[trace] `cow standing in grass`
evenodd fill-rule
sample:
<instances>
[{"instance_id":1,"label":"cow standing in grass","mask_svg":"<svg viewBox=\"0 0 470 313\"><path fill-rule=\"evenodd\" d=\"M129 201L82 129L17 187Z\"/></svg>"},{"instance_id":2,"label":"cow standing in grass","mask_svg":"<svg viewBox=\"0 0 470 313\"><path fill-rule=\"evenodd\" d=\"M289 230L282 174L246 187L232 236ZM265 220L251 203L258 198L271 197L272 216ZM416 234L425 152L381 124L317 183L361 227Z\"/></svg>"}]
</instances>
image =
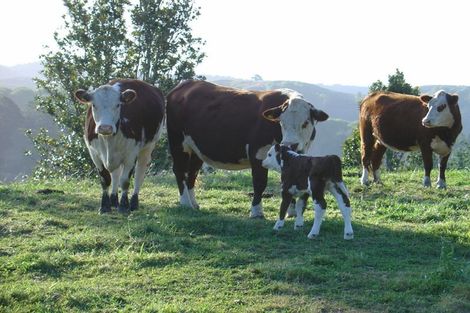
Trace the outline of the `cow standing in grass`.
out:
<instances>
[{"instance_id":1,"label":"cow standing in grass","mask_svg":"<svg viewBox=\"0 0 470 313\"><path fill-rule=\"evenodd\" d=\"M115 80L92 91L78 90L75 93L76 98L81 102L89 104L85 125L84 138L91 157L99 173L103 190L100 213L110 212L112 207L117 207L119 212L126 214L138 208L138 194L151 160L151 154L160 135L162 129L165 107L165 100L163 94L158 88L139 80ZM128 195L128 190L135 166L135 180L133 194L129 204ZM118 204L118 183L123 193ZM109 194L109 188L112 183L111 196Z\"/></svg>"},{"instance_id":2,"label":"cow standing in grass","mask_svg":"<svg viewBox=\"0 0 470 313\"><path fill-rule=\"evenodd\" d=\"M433 164L432 157L433 152L439 155L440 159L439 166L440 173L437 182L437 188L446 188L445 172L452 147L462 129L461 116L458 103L458 96L449 94L442 90L435 93L432 97L428 95L416 96L387 92L376 92L371 94L362 101L360 108L359 126L361 139L361 150L363 173L360 182L364 185L368 184L368 173L371 168L375 182L380 182L380 174L379 169L382 159L387 147L395 150L409 152L407 151L421 150L425 172L423 183L426 187L431 186L430 175Z\"/></svg>"},{"instance_id":3,"label":"cow standing in grass","mask_svg":"<svg viewBox=\"0 0 470 313\"><path fill-rule=\"evenodd\" d=\"M194 193L195 181L199 170L204 162L216 168L235 170L251 168L254 191L250 215L252 217L263 217L261 197L267 183L267 169L263 168L261 163L272 144L281 142L293 146L299 151L307 151L315 134L315 124L328 118L327 114L306 101L300 94L292 90L252 91L229 88L202 81L187 80L179 84L167 96L167 122L169 146L173 161L173 169L178 185L181 204L192 208L198 208Z\"/></svg>"}]
</instances>

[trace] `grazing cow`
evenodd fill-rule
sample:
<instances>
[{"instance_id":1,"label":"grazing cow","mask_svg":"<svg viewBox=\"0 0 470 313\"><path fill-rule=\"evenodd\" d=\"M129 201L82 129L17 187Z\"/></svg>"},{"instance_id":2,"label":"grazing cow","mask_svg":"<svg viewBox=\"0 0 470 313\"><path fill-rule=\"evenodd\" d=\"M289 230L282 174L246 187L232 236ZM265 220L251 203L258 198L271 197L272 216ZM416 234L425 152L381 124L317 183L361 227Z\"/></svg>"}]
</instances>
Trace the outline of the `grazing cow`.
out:
<instances>
[{"instance_id":1,"label":"grazing cow","mask_svg":"<svg viewBox=\"0 0 470 313\"><path fill-rule=\"evenodd\" d=\"M445 173L448 159L450 155L452 146L462 129L461 116L458 104L458 96L448 94L442 90L435 93L432 97L427 95L417 96L407 95L389 92L376 92L371 94L362 101L360 108L359 124L361 140L361 151L363 171L361 182L364 185L368 184L368 171L371 166L375 182L380 182L380 175L379 168L386 148L402 151L408 151L421 150L425 172L423 183L426 187L431 186L430 177L432 166L432 151L440 156L439 168L440 172L437 184L437 188L446 188Z\"/></svg>"},{"instance_id":2,"label":"grazing cow","mask_svg":"<svg viewBox=\"0 0 470 313\"><path fill-rule=\"evenodd\" d=\"M340 158L335 155L331 155L320 157L312 157L296 153L287 146L276 144L271 147L262 163L264 167L276 170L281 172L281 178L282 186L281 188L282 200L280 207L279 218L275 223L274 230L278 230L284 226L287 209L294 197L302 197L297 201L296 208L296 217L294 229L302 227L304 223L303 214L303 209L310 194L314 202L314 210L315 214L314 223L308 237L309 239L313 239L318 236L327 205L324 196L325 189L329 190L331 194L335 197L342 214L344 221L344 239L348 240L353 239L354 235L351 223L351 209L348 191L343 181L342 174L342 166Z\"/></svg>"},{"instance_id":3,"label":"grazing cow","mask_svg":"<svg viewBox=\"0 0 470 313\"><path fill-rule=\"evenodd\" d=\"M181 205L198 208L194 193L195 180L203 162L217 168L235 170L251 168L254 193L250 215L252 217L263 217L261 197L267 183L267 170L260 165L267 151L273 143L280 142L291 145L301 152L307 150L315 134L315 122L327 120L328 114L316 109L297 92L290 90L260 91L251 91L229 88L202 81L187 80L179 84L167 96L167 122L169 146L173 161L173 169L179 189Z\"/></svg>"},{"instance_id":4,"label":"grazing cow","mask_svg":"<svg viewBox=\"0 0 470 313\"><path fill-rule=\"evenodd\" d=\"M91 157L99 172L103 191L101 203L100 213L111 212L111 206L118 207L118 211L126 214L138 208L138 194L151 160L151 154L160 135L162 129L165 106L165 98L159 89L142 81L130 80L115 80L92 91L87 91L80 89L75 92L76 98L81 102L89 104L85 125L84 138ZM136 167L134 189L129 206L128 195L129 181L135 166ZM121 198L118 204L118 181L122 192ZM111 198L107 193L112 182Z\"/></svg>"}]
</instances>

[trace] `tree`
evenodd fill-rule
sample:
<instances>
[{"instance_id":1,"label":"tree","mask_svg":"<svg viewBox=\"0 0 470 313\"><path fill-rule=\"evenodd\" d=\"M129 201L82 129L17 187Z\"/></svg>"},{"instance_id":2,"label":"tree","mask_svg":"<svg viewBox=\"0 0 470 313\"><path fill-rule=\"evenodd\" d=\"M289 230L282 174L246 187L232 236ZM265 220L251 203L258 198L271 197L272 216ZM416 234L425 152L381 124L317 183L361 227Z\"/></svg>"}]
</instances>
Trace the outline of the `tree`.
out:
<instances>
[{"instance_id":1,"label":"tree","mask_svg":"<svg viewBox=\"0 0 470 313\"><path fill-rule=\"evenodd\" d=\"M158 84L165 93L180 80L194 77L194 67L202 61L204 54L200 51L203 44L202 40L192 36L189 24L199 16L199 8L194 7L192 0L163 1L155 0L141 0L132 6L129 0L63 0L67 12L63 17L65 33L53 33L58 49L50 51L40 57L44 68L41 78L36 79L37 86L42 92L36 99L38 109L50 114L59 127L60 133L58 137L51 137L44 128L37 134L29 134L41 157L35 176L83 176L91 173L92 163L83 141L83 124L86 107L74 99L73 92L79 88L96 87L118 77L133 77L140 78L152 84Z\"/></svg>"},{"instance_id":2,"label":"tree","mask_svg":"<svg viewBox=\"0 0 470 313\"><path fill-rule=\"evenodd\" d=\"M346 167L359 167L361 164L361 155L360 151L361 143L360 138L359 129L356 125L353 130L351 134L345 141L343 145L343 165Z\"/></svg>"}]
</instances>

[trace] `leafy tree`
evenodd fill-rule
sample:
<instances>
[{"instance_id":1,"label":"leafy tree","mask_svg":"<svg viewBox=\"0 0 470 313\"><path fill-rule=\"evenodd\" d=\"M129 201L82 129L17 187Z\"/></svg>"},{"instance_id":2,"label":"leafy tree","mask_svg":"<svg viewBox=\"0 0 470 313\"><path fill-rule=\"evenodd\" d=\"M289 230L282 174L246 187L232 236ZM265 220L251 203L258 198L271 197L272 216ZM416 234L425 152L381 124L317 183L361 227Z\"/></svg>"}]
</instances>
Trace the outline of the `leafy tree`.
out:
<instances>
[{"instance_id":1,"label":"leafy tree","mask_svg":"<svg viewBox=\"0 0 470 313\"><path fill-rule=\"evenodd\" d=\"M346 167L359 167L361 164L361 156L360 149L361 143L360 139L359 128L356 126L351 134L345 141L343 145L343 165Z\"/></svg>"},{"instance_id":2,"label":"leafy tree","mask_svg":"<svg viewBox=\"0 0 470 313\"><path fill-rule=\"evenodd\" d=\"M190 22L198 17L200 8L194 7L192 0L161 1L157 0L141 0L131 6L130 0L63 0L67 12L63 17L65 33L53 33L58 50L51 50L40 57L44 68L41 78L36 79L37 88L43 91L37 98L37 108L52 116L60 129L60 135L52 138L44 128L37 134L29 134L41 157L35 176L57 176L66 177L72 175L81 176L90 174L93 167L83 140L83 124L86 107L74 99L73 93L77 88L96 87L118 77L137 77L153 84L157 84L166 92L180 80L194 77L194 67L203 60L204 55L200 50L203 43L200 38L196 38L191 35Z\"/></svg>"}]
</instances>

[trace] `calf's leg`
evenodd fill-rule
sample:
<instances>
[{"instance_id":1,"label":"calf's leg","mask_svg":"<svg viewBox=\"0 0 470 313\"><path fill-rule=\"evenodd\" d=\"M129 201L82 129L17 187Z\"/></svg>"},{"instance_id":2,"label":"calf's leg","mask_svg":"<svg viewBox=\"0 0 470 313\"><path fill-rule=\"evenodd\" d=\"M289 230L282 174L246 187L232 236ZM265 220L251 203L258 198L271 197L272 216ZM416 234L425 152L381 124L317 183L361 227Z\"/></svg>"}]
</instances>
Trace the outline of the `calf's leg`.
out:
<instances>
[{"instance_id":1,"label":"calf's leg","mask_svg":"<svg viewBox=\"0 0 470 313\"><path fill-rule=\"evenodd\" d=\"M303 213L305 209L309 195L308 193L305 193L298 198L295 205L296 217L294 225L294 229L299 229L303 227L304 226L304 222Z\"/></svg>"},{"instance_id":2,"label":"calf's leg","mask_svg":"<svg viewBox=\"0 0 470 313\"><path fill-rule=\"evenodd\" d=\"M293 196L287 191L282 191L282 199L279 214L279 218L276 222L273 228L274 230L278 230L280 229L284 226L286 214L288 207L290 204Z\"/></svg>"},{"instance_id":3,"label":"calf's leg","mask_svg":"<svg viewBox=\"0 0 470 313\"><path fill-rule=\"evenodd\" d=\"M350 240L354 238L353 229L351 223L351 209L348 191L343 181L338 182L330 182L328 188L331 194L335 197L343 217L344 223L344 240Z\"/></svg>"},{"instance_id":4,"label":"calf's leg","mask_svg":"<svg viewBox=\"0 0 470 313\"><path fill-rule=\"evenodd\" d=\"M315 239L319 235L320 229L325 213L327 205L325 199L324 200L325 181L318 179L309 179L310 187L310 191L313 199L315 216L314 214L314 222L312 227L308 235L308 239Z\"/></svg>"}]
</instances>

